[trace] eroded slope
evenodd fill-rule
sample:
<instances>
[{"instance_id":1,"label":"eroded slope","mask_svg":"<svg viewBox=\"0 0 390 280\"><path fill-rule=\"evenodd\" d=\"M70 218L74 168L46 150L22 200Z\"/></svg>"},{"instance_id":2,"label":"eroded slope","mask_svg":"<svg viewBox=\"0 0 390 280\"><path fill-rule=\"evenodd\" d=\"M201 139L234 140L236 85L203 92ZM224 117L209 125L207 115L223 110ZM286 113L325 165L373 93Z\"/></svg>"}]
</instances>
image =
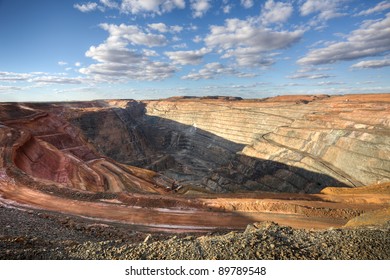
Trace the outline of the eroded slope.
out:
<instances>
[{"instance_id":1,"label":"eroded slope","mask_svg":"<svg viewBox=\"0 0 390 280\"><path fill-rule=\"evenodd\" d=\"M390 114L390 98L388 94L381 95L311 96L280 97L263 100L247 100L215 98L175 98L163 100L136 102L121 101L106 101L103 108L87 113L81 112L78 118L71 117L71 122L81 128L89 139L98 145L100 151L119 161L155 170L177 180L184 184L201 187L214 192L223 192L247 190L263 190L267 191L316 193L326 186L348 186L352 187L389 181L390 177L390 140L389 136ZM99 112L104 112L105 118L98 122L94 121ZM113 140L113 134L119 136Z\"/></svg>"},{"instance_id":2,"label":"eroded slope","mask_svg":"<svg viewBox=\"0 0 390 280\"><path fill-rule=\"evenodd\" d=\"M319 96L286 97L263 100L246 100L219 98L179 98L155 101L116 100L50 104L0 104L0 186L1 204L35 208L107 221L115 221L145 230L206 231L221 229L242 229L249 223L268 220L300 228L323 228L344 226L349 220L359 217L368 222L383 223L388 219L389 191L389 112L390 104L389 95L368 95L339 97ZM360 195L328 193L318 194L324 187L352 187L384 183L385 192L370 191ZM371 218L378 212L379 218ZM364 223L355 220L354 224Z\"/></svg>"}]
</instances>

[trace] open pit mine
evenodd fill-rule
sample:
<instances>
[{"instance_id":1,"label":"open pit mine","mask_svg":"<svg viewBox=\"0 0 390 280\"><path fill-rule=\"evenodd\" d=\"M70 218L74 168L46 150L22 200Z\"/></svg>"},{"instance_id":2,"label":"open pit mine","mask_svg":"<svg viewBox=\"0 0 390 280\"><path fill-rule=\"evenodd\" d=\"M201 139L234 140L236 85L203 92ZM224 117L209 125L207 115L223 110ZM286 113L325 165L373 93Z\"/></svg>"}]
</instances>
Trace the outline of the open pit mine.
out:
<instances>
[{"instance_id":1,"label":"open pit mine","mask_svg":"<svg viewBox=\"0 0 390 280\"><path fill-rule=\"evenodd\" d=\"M0 103L0 259L276 259L390 259L390 94L368 94L335 96L324 95L308 96L283 96L252 100L230 97L176 97L158 100L104 100L85 102L45 103Z\"/></svg>"}]
</instances>

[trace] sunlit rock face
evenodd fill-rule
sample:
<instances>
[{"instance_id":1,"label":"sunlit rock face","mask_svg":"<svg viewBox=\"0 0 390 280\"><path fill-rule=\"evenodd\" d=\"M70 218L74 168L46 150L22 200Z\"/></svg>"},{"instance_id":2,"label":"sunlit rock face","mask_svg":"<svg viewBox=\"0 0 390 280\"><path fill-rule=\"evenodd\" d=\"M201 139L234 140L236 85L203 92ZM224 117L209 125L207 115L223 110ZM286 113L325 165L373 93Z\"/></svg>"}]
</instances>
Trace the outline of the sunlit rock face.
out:
<instances>
[{"instance_id":1,"label":"sunlit rock face","mask_svg":"<svg viewBox=\"0 0 390 280\"><path fill-rule=\"evenodd\" d=\"M250 191L257 190L280 192L296 192L315 193L327 186L359 186L390 181L390 97L387 93L382 95L314 96L287 96L258 100L242 100L238 98L213 97L203 98L180 97L162 100L139 101L127 100L102 101L75 107L62 107L62 113L73 126L78 127L88 143L95 147L97 151L117 161L155 171L182 184L199 187L215 192L232 192L246 190Z\"/></svg>"}]
</instances>

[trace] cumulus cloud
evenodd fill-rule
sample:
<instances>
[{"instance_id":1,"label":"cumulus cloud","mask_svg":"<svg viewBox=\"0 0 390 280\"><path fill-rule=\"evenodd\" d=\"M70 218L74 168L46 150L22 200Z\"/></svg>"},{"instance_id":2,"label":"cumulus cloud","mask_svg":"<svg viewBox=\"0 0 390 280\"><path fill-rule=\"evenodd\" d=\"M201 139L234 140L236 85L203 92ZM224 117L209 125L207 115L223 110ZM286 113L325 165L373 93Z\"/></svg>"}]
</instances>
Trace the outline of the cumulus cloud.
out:
<instances>
[{"instance_id":1,"label":"cumulus cloud","mask_svg":"<svg viewBox=\"0 0 390 280\"><path fill-rule=\"evenodd\" d=\"M125 82L129 80L151 81L156 80L161 80L165 79L169 77L175 72L175 68L165 63L159 62L155 62L148 60L141 63L130 65L114 63L105 63L93 64L86 68L79 69L81 73L94 77L97 81L112 82Z\"/></svg>"},{"instance_id":2,"label":"cumulus cloud","mask_svg":"<svg viewBox=\"0 0 390 280\"><path fill-rule=\"evenodd\" d=\"M340 42L332 43L325 47L312 50L304 57L296 61L300 64L307 65L315 65L333 63L340 61L351 60L371 56L379 55L390 50L390 13L388 13L384 19L366 21L357 29L353 31L346 37L346 41Z\"/></svg>"},{"instance_id":3,"label":"cumulus cloud","mask_svg":"<svg viewBox=\"0 0 390 280\"><path fill-rule=\"evenodd\" d=\"M340 12L341 7L340 7L343 2L349 1L347 0L337 0L339 1L331 0L306 0L300 8L300 12L302 16L306 16L312 14L318 14L318 19L321 20L327 20L344 15L344 14Z\"/></svg>"},{"instance_id":4,"label":"cumulus cloud","mask_svg":"<svg viewBox=\"0 0 390 280\"><path fill-rule=\"evenodd\" d=\"M254 4L253 0L240 0L241 5L245 8L247 9L251 8Z\"/></svg>"},{"instance_id":5,"label":"cumulus cloud","mask_svg":"<svg viewBox=\"0 0 390 280\"><path fill-rule=\"evenodd\" d=\"M362 61L355 64L350 67L354 68L362 69L369 68L381 68L385 67L390 66L390 59L386 59L382 60L372 60Z\"/></svg>"},{"instance_id":6,"label":"cumulus cloud","mask_svg":"<svg viewBox=\"0 0 390 280\"><path fill-rule=\"evenodd\" d=\"M374 7L367 10L362 11L359 13L357 14L360 16L364 16L380 12L384 11L388 9L390 9L390 2L388 1L383 1L379 3Z\"/></svg>"},{"instance_id":7,"label":"cumulus cloud","mask_svg":"<svg viewBox=\"0 0 390 280\"><path fill-rule=\"evenodd\" d=\"M117 2L110 0L100 0L100 4L101 3L106 7L111 9L118 8L119 8L119 4Z\"/></svg>"},{"instance_id":8,"label":"cumulus cloud","mask_svg":"<svg viewBox=\"0 0 390 280\"><path fill-rule=\"evenodd\" d=\"M154 15L156 14L160 15L164 13L170 12L174 9L185 9L185 0L99 0L101 5L95 2L90 2L82 4L75 4L74 7L75 8L82 12L89 12L97 10L103 11L107 9L117 9L120 13L127 14L132 14L136 15L141 13Z\"/></svg>"},{"instance_id":9,"label":"cumulus cloud","mask_svg":"<svg viewBox=\"0 0 390 280\"><path fill-rule=\"evenodd\" d=\"M178 25L173 25L175 26L171 26L170 29L171 32L178 33L182 31L183 29L183 27Z\"/></svg>"},{"instance_id":10,"label":"cumulus cloud","mask_svg":"<svg viewBox=\"0 0 390 280\"><path fill-rule=\"evenodd\" d=\"M110 33L108 40L115 42L126 41L133 45L144 45L149 47L160 46L166 45L167 41L166 37L161 34L146 33L141 30L138 26L134 25L128 25L122 24L118 25L104 23L99 26Z\"/></svg>"},{"instance_id":11,"label":"cumulus cloud","mask_svg":"<svg viewBox=\"0 0 390 280\"><path fill-rule=\"evenodd\" d=\"M179 49L188 48L188 45L185 43L180 43L182 44L177 44L172 46L173 49Z\"/></svg>"},{"instance_id":12,"label":"cumulus cloud","mask_svg":"<svg viewBox=\"0 0 390 280\"><path fill-rule=\"evenodd\" d=\"M132 14L147 13L161 14L172 11L172 10L177 8L180 9L185 9L185 0L123 0L119 8L122 13Z\"/></svg>"},{"instance_id":13,"label":"cumulus cloud","mask_svg":"<svg viewBox=\"0 0 390 280\"><path fill-rule=\"evenodd\" d=\"M85 13L97 10L98 8L98 4L93 2L87 2L89 3L81 4L75 4L72 6L81 12Z\"/></svg>"},{"instance_id":14,"label":"cumulus cloud","mask_svg":"<svg viewBox=\"0 0 390 280\"><path fill-rule=\"evenodd\" d=\"M105 63L110 62L108 63L127 64L134 64L139 63L142 58L141 54L138 53L132 50L127 49L124 45L117 44L115 45L111 43L103 43L96 47L92 45L89 50L86 52L86 56L92 58L97 61Z\"/></svg>"},{"instance_id":15,"label":"cumulus cloud","mask_svg":"<svg viewBox=\"0 0 390 280\"><path fill-rule=\"evenodd\" d=\"M167 55L174 63L184 65L196 65L201 63L204 56L206 54L210 52L207 48L203 48L199 50L184 51L166 52L165 51L165 55Z\"/></svg>"},{"instance_id":16,"label":"cumulus cloud","mask_svg":"<svg viewBox=\"0 0 390 280\"><path fill-rule=\"evenodd\" d=\"M165 33L169 31L167 30L169 30L167 25L163 23L155 23L151 24L148 24L148 27L154 30L156 30L162 33Z\"/></svg>"},{"instance_id":17,"label":"cumulus cloud","mask_svg":"<svg viewBox=\"0 0 390 280\"><path fill-rule=\"evenodd\" d=\"M209 63L205 65L202 69L197 72L192 72L187 75L182 77L182 79L190 80L211 79L215 79L223 75L234 75L242 78L249 77L254 77L255 75L251 73L246 73L240 72L235 69L231 67L228 67L220 63L216 62L212 63Z\"/></svg>"},{"instance_id":18,"label":"cumulus cloud","mask_svg":"<svg viewBox=\"0 0 390 280\"><path fill-rule=\"evenodd\" d=\"M261 21L266 25L272 23L279 23L287 21L289 19L293 12L293 7L291 3L283 2L275 2L272 0L268 0L264 5L261 12Z\"/></svg>"},{"instance_id":19,"label":"cumulus cloud","mask_svg":"<svg viewBox=\"0 0 390 280\"><path fill-rule=\"evenodd\" d=\"M144 49L142 50L144 55L150 57L157 57L159 54L154 50L146 49Z\"/></svg>"},{"instance_id":20,"label":"cumulus cloud","mask_svg":"<svg viewBox=\"0 0 390 280\"><path fill-rule=\"evenodd\" d=\"M222 53L222 57L225 58L234 57L240 66L264 66L272 64L272 60L264 58L264 53L267 52L286 48L300 40L304 32L302 30L288 31L274 31L270 29L259 26L257 26L255 22L251 20L227 19L224 26L210 26L210 34L208 34L204 40L208 47L217 49Z\"/></svg>"},{"instance_id":21,"label":"cumulus cloud","mask_svg":"<svg viewBox=\"0 0 390 280\"><path fill-rule=\"evenodd\" d=\"M67 65L68 63L64 61L58 61L58 65L63 66Z\"/></svg>"},{"instance_id":22,"label":"cumulus cloud","mask_svg":"<svg viewBox=\"0 0 390 280\"><path fill-rule=\"evenodd\" d=\"M260 51L270 51L285 48L296 42L303 36L303 30L298 30L290 32L288 31L274 31L261 27L257 27L251 20L227 19L224 26L211 26L209 35L205 39L206 44L211 47L218 47L226 50L235 47L244 46L256 48Z\"/></svg>"},{"instance_id":23,"label":"cumulus cloud","mask_svg":"<svg viewBox=\"0 0 390 280\"><path fill-rule=\"evenodd\" d=\"M199 43L203 40L202 37L201 37L198 35L196 35L193 39L192 41L196 43Z\"/></svg>"},{"instance_id":24,"label":"cumulus cloud","mask_svg":"<svg viewBox=\"0 0 390 280\"><path fill-rule=\"evenodd\" d=\"M165 36L153 34L143 32L138 26L128 25L101 24L101 28L109 32L109 35L105 42L97 46L91 46L86 53L87 57L99 62L80 69L80 73L90 76L99 81L114 82L120 82L130 80L161 80L170 77L176 71L176 67L163 62L151 60L151 57L155 56L156 52L152 50L145 50L142 52L128 48L128 44L137 45L143 45L151 47L164 45L166 42Z\"/></svg>"},{"instance_id":25,"label":"cumulus cloud","mask_svg":"<svg viewBox=\"0 0 390 280\"><path fill-rule=\"evenodd\" d=\"M256 47L242 47L234 49L230 49L226 51L222 58L234 58L237 64L242 67L262 67L269 66L273 64L274 64L274 60L270 57L266 56L263 51L260 50Z\"/></svg>"},{"instance_id":26,"label":"cumulus cloud","mask_svg":"<svg viewBox=\"0 0 390 280\"><path fill-rule=\"evenodd\" d=\"M165 33L169 32L174 33L178 33L182 31L183 29L183 27L176 25L172 26L168 26L164 23L151 23L153 24L148 24L148 27L153 30L159 31L161 33Z\"/></svg>"},{"instance_id":27,"label":"cumulus cloud","mask_svg":"<svg viewBox=\"0 0 390 280\"><path fill-rule=\"evenodd\" d=\"M225 14L229 14L231 10L231 9L234 7L230 4L223 6L223 11Z\"/></svg>"},{"instance_id":28,"label":"cumulus cloud","mask_svg":"<svg viewBox=\"0 0 390 280\"><path fill-rule=\"evenodd\" d=\"M194 18L201 17L211 8L210 0L191 0L191 8L193 12L193 16Z\"/></svg>"}]
</instances>

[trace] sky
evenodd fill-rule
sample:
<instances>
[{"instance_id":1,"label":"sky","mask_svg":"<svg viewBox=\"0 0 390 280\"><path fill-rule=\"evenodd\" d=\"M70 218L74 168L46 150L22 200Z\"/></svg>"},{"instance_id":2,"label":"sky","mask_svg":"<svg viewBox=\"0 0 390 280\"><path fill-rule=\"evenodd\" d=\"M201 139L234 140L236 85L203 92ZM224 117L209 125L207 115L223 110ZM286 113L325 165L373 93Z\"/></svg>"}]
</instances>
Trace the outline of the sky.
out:
<instances>
[{"instance_id":1,"label":"sky","mask_svg":"<svg viewBox=\"0 0 390 280\"><path fill-rule=\"evenodd\" d=\"M217 0L62 0L0 0L0 101L62 101L118 98L129 99L152 99L186 95L191 96L219 95L258 98L288 94L338 94L361 93L390 93L390 1L322 0Z\"/></svg>"}]
</instances>

